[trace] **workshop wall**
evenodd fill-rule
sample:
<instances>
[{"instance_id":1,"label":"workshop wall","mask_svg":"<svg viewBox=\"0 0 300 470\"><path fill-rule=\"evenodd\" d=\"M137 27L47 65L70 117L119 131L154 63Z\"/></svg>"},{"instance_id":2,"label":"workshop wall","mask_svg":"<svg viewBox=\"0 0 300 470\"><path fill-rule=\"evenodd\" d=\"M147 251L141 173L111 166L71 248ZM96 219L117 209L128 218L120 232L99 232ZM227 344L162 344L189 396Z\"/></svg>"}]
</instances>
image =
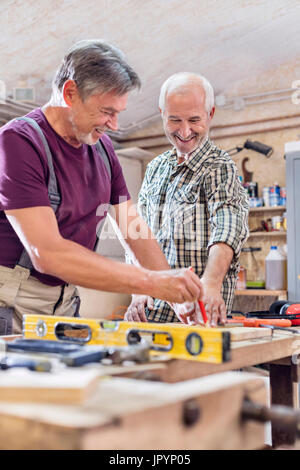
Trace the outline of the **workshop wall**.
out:
<instances>
[{"instance_id":1,"label":"workshop wall","mask_svg":"<svg viewBox=\"0 0 300 470\"><path fill-rule=\"evenodd\" d=\"M245 149L232 157L237 166L239 175L243 176L242 163L245 158L249 158L245 165L246 170L253 173L252 180L258 183L258 196L262 197L262 187L276 184L285 187L285 172L284 143L300 139L300 104L296 104L293 96L296 92L261 96L255 100L266 99L264 103L246 106L238 110L233 107L216 107L215 115L212 121L210 136L216 145L225 150L231 149L237 146L243 146L246 140L257 141L273 147L273 154L268 158L254 151ZM278 68L261 75L254 80L235 83L232 89L222 90L222 94L231 97L241 97L245 95L269 93L271 91L291 89L293 82L300 78L300 60L295 63L287 63ZM170 144L165 137L161 120L159 117L155 123L136 132L129 136L122 143L123 147L136 145L152 153L153 157L170 148ZM247 246L261 247L261 251L254 254L258 263L258 270L249 257L249 253L243 253L240 258L241 264L247 267L248 278L254 278L259 273L260 277L264 277L264 260L272 244L279 246L281 250L286 251L286 237L269 238L265 237L248 239ZM270 214L260 214L256 217L251 216L249 222L251 230L261 224L261 220L270 217ZM145 170L147 162L143 164ZM298 92L296 97L300 97Z\"/></svg>"},{"instance_id":2,"label":"workshop wall","mask_svg":"<svg viewBox=\"0 0 300 470\"><path fill-rule=\"evenodd\" d=\"M242 162L244 158L249 157L246 166L246 170L253 173L252 180L258 183L259 198L262 196L262 188L265 186L270 186L276 183L285 188L285 174L284 143L292 141L299 140L300 134L300 126L290 129L286 129L284 125L289 125L288 119L281 121L282 130L262 132L262 125L257 125L257 132L254 132L250 135L231 136L213 139L216 145L225 150L241 145L248 139L261 142L267 145L272 146L274 150L272 155L268 158L251 150L245 149L236 155L231 157L237 165L239 175L243 176L242 167ZM258 239L248 239L247 246L252 246L261 248L260 252L255 253L259 267L260 277L264 277L264 260L269 251L271 245L274 244L286 251L286 238L280 237L271 239L266 236ZM242 253L240 260L241 264L247 268L248 279L253 279L256 275L257 270L251 262L249 253ZM261 224L261 220L267 220L271 214L260 214L256 217L252 217L249 221L250 229L255 228ZM232 115L232 112L217 110L216 118L220 119L221 114L226 122L226 115ZM167 145L157 149L157 154L171 147ZM156 149L146 148L151 151Z\"/></svg>"}]
</instances>

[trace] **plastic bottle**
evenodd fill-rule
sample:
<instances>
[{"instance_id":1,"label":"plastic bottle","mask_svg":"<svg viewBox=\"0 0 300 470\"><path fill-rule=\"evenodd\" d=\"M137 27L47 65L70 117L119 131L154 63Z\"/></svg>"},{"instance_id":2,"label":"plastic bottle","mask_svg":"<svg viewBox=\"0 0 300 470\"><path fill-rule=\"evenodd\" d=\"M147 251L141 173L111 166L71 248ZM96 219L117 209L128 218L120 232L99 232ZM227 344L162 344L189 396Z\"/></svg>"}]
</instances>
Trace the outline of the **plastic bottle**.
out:
<instances>
[{"instance_id":1,"label":"plastic bottle","mask_svg":"<svg viewBox=\"0 0 300 470\"><path fill-rule=\"evenodd\" d=\"M278 251L277 246L272 246L268 254L265 259L265 265L266 287L267 290L286 290L287 284L287 260L285 256Z\"/></svg>"}]
</instances>

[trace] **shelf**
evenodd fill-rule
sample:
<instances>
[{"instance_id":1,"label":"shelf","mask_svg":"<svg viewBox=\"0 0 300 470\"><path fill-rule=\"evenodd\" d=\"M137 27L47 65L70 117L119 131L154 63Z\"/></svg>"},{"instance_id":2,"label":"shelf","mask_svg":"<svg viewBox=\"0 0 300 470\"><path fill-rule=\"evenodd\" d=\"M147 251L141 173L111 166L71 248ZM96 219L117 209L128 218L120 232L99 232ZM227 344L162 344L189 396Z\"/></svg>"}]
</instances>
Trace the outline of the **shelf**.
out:
<instances>
[{"instance_id":1,"label":"shelf","mask_svg":"<svg viewBox=\"0 0 300 470\"><path fill-rule=\"evenodd\" d=\"M263 232L250 232L249 234L249 238L252 237L250 238L258 237L256 238L268 237L272 238L273 237L286 237L287 233L286 231L277 231L265 232L261 231Z\"/></svg>"},{"instance_id":2,"label":"shelf","mask_svg":"<svg viewBox=\"0 0 300 470\"><path fill-rule=\"evenodd\" d=\"M264 207L251 207L249 211L250 213L250 214L258 212L275 212L282 211L282 212L286 211L286 207L284 206L276 206L268 207L262 206Z\"/></svg>"},{"instance_id":3,"label":"shelf","mask_svg":"<svg viewBox=\"0 0 300 470\"><path fill-rule=\"evenodd\" d=\"M256 289L244 289L242 290L236 290L235 293L236 296L240 296L244 295L251 296L275 296L282 297L282 296L286 297L288 291L284 290L276 290Z\"/></svg>"}]
</instances>

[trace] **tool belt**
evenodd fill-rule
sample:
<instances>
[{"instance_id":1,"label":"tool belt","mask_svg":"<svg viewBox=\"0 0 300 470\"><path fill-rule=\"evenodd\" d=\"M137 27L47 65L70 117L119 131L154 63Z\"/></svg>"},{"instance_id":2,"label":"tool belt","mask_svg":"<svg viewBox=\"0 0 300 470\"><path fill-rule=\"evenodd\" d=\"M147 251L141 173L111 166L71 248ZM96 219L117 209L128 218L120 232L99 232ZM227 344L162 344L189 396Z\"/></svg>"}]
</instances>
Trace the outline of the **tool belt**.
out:
<instances>
[{"instance_id":1,"label":"tool belt","mask_svg":"<svg viewBox=\"0 0 300 470\"><path fill-rule=\"evenodd\" d=\"M68 309L67 315L79 317L80 299L76 286L65 284L56 287L50 287L50 293L47 286L30 275L30 270L18 265L13 269L0 266L0 335L8 335L13 334L14 324L13 318L14 314L20 330L20 324L23 315L30 312L30 304L27 310L28 301L31 297L32 312L44 311L45 303L43 299L46 299L47 311L44 312L48 315L54 315L64 303L64 299L66 299L66 305ZM36 291L36 297L32 299Z\"/></svg>"}]
</instances>

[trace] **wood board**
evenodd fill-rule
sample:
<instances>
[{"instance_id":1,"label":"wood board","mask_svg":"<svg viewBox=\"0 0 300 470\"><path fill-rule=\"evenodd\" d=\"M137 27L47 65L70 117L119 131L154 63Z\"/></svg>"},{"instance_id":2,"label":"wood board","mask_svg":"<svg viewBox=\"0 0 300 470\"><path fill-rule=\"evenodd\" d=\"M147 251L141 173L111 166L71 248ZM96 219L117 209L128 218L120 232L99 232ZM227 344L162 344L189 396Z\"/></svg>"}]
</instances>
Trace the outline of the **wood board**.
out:
<instances>
[{"instance_id":1,"label":"wood board","mask_svg":"<svg viewBox=\"0 0 300 470\"><path fill-rule=\"evenodd\" d=\"M231 341L235 342L238 341L242 341L251 339L264 338L270 338L272 335L272 331L269 329L261 327L257 328L253 327L244 327L241 323L233 324L228 324L218 327L206 327L207 329L220 330L218 331L230 332L231 336ZM177 323L176 326L186 327L187 325L181 323ZM165 324L168 325L168 323ZM169 324L172 325L172 323Z\"/></svg>"},{"instance_id":2,"label":"wood board","mask_svg":"<svg viewBox=\"0 0 300 470\"><path fill-rule=\"evenodd\" d=\"M231 335L231 341L234 342L241 341L245 341L251 339L266 338L270 338L272 335L272 330L267 328L259 327L260 328L250 327L236 326L230 325L232 326L220 327L216 327L223 331L229 331Z\"/></svg>"},{"instance_id":3,"label":"wood board","mask_svg":"<svg viewBox=\"0 0 300 470\"><path fill-rule=\"evenodd\" d=\"M79 404L83 403L96 389L101 373L97 370L81 369L79 374L78 370L65 368L51 373L30 371L26 369L19 369L15 368L0 372L0 400L12 402L33 402Z\"/></svg>"}]
</instances>

